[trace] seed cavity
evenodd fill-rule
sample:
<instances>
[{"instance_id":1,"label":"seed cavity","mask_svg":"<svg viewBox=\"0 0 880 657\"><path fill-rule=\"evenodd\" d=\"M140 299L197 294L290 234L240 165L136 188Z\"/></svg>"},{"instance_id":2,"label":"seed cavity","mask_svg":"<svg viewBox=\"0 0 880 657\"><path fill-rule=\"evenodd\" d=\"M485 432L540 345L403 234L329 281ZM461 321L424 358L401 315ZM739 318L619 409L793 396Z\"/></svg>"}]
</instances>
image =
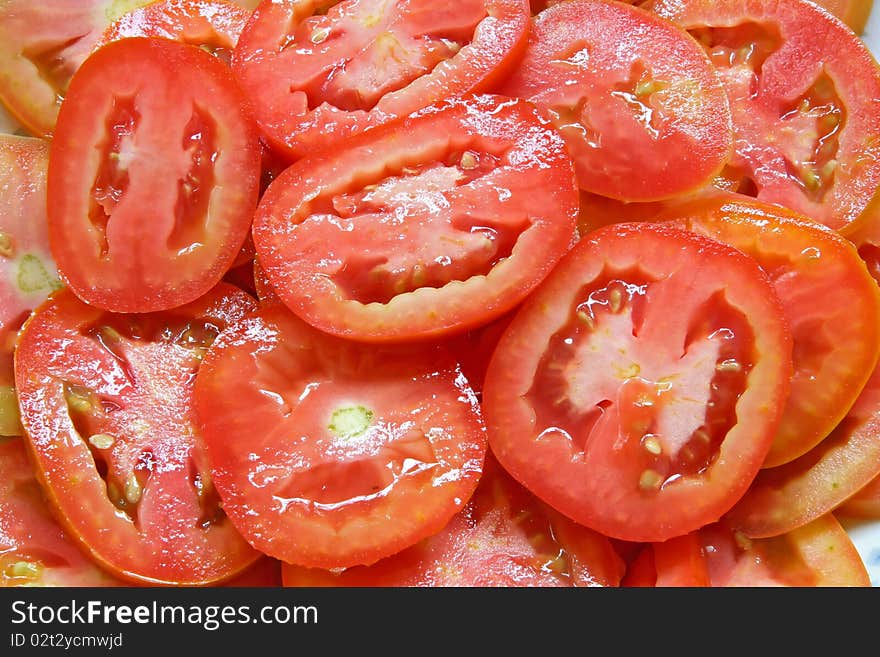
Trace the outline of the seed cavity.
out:
<instances>
[{"instance_id":1,"label":"seed cavity","mask_svg":"<svg viewBox=\"0 0 880 657\"><path fill-rule=\"evenodd\" d=\"M338 408L333 413L328 428L336 437L345 440L358 437L366 432L371 425L374 415L373 411L361 405Z\"/></svg>"},{"instance_id":2,"label":"seed cavity","mask_svg":"<svg viewBox=\"0 0 880 657\"><path fill-rule=\"evenodd\" d=\"M17 284L20 290L25 293L46 292L50 292L61 288L62 286L58 278L50 274L42 260L33 254L26 254L21 259L18 265L17 279Z\"/></svg>"}]
</instances>

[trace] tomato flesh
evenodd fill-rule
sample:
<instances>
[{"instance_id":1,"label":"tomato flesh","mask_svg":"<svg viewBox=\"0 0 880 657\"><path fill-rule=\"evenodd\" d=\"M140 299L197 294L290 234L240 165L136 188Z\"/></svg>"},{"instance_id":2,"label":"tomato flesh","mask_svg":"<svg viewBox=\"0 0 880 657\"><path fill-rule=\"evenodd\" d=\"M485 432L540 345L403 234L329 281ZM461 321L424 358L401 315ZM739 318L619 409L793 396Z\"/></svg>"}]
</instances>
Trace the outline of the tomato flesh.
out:
<instances>
[{"instance_id":1,"label":"tomato flesh","mask_svg":"<svg viewBox=\"0 0 880 657\"><path fill-rule=\"evenodd\" d=\"M675 227L651 224L619 224L591 233L574 248L522 308L502 338L490 364L483 393L492 450L504 467L535 494L573 520L620 540L658 542L678 536L719 518L745 491L763 462L778 426L791 375L791 339L769 281L753 259L717 242Z\"/></svg>"}]
</instances>

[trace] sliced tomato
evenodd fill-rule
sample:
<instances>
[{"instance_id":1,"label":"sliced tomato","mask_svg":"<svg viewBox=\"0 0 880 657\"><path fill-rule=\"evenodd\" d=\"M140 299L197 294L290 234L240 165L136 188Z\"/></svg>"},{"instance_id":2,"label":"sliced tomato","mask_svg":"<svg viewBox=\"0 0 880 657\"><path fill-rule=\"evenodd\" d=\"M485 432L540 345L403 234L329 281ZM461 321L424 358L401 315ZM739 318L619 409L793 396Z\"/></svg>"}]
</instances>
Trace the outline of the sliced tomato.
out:
<instances>
[{"instance_id":1,"label":"sliced tomato","mask_svg":"<svg viewBox=\"0 0 880 657\"><path fill-rule=\"evenodd\" d=\"M222 333L207 355L197 378L195 392L196 407L216 485L227 513L242 533L259 551L286 562L309 567L336 568L370 564L412 545L443 528L469 499L479 479L486 447L485 431L475 395L454 363L440 349L376 347L344 341L311 328L282 305L272 305Z\"/></svg>"},{"instance_id":2,"label":"sliced tomato","mask_svg":"<svg viewBox=\"0 0 880 657\"><path fill-rule=\"evenodd\" d=\"M574 523L544 505L509 477L499 466L488 459L479 485L469 503L437 534L404 551L369 566L359 566L339 572L284 565L283 578L285 586L306 587L548 587L571 586L618 586L623 573L623 563L606 537Z\"/></svg>"},{"instance_id":3,"label":"sliced tomato","mask_svg":"<svg viewBox=\"0 0 880 657\"><path fill-rule=\"evenodd\" d=\"M22 440L17 438L0 439L0 587L23 586L36 586L101 587L126 585L101 569L84 554L76 543L53 518L34 474L32 465Z\"/></svg>"},{"instance_id":4,"label":"sliced tomato","mask_svg":"<svg viewBox=\"0 0 880 657\"><path fill-rule=\"evenodd\" d=\"M874 371L851 410L830 435L800 458L777 467L762 470L746 494L727 515L729 523L750 538L760 538L776 536L805 525L817 518L836 509L880 474L880 366Z\"/></svg>"},{"instance_id":5,"label":"sliced tomato","mask_svg":"<svg viewBox=\"0 0 880 657\"><path fill-rule=\"evenodd\" d=\"M864 31L873 6L873 0L810 0L815 4L827 10L847 24L856 34L862 34Z\"/></svg>"},{"instance_id":6,"label":"sliced tomato","mask_svg":"<svg viewBox=\"0 0 880 657\"><path fill-rule=\"evenodd\" d=\"M791 379L791 337L769 279L752 258L718 242L669 225L617 224L589 234L571 251L521 309L502 338L490 364L482 397L492 450L504 467L518 480L561 513L610 537L639 542L660 542L690 532L718 518L742 496L760 468L778 428Z\"/></svg>"},{"instance_id":7,"label":"sliced tomato","mask_svg":"<svg viewBox=\"0 0 880 657\"><path fill-rule=\"evenodd\" d=\"M267 305L275 303L282 303L279 297L276 295L257 258L255 258L253 264L253 283L257 297L262 305Z\"/></svg>"},{"instance_id":8,"label":"sliced tomato","mask_svg":"<svg viewBox=\"0 0 880 657\"><path fill-rule=\"evenodd\" d=\"M18 331L30 312L53 291L61 287L49 248L46 213L46 175L49 152L48 145L44 140L0 134L0 248L0 435L20 435L21 430L14 386L13 353Z\"/></svg>"},{"instance_id":9,"label":"sliced tomato","mask_svg":"<svg viewBox=\"0 0 880 657\"><path fill-rule=\"evenodd\" d=\"M295 159L397 117L405 116L443 99L483 90L501 78L525 45L529 14L528 0L464 0L453 5L426 0L393 1L377 0L265 0L254 12L233 54L233 67L244 89L253 101L257 119L268 141L287 156Z\"/></svg>"},{"instance_id":10,"label":"sliced tomato","mask_svg":"<svg viewBox=\"0 0 880 657\"><path fill-rule=\"evenodd\" d=\"M580 196L578 223L578 229L579 235L583 236L595 230L612 224L643 221L654 221L665 209L665 202L626 202L587 192L581 191Z\"/></svg>"},{"instance_id":11,"label":"sliced tomato","mask_svg":"<svg viewBox=\"0 0 880 657\"><path fill-rule=\"evenodd\" d=\"M107 29L96 47L100 47L112 41L133 37L160 37L194 45L209 51L226 63L230 62L232 52L251 14L247 9L224 0L162 0L134 10L122 16Z\"/></svg>"},{"instance_id":12,"label":"sliced tomato","mask_svg":"<svg viewBox=\"0 0 880 657\"><path fill-rule=\"evenodd\" d=\"M576 163L579 185L587 191L627 201L651 201L690 192L708 184L726 163L732 149L730 109L721 83L705 52L677 27L646 11L609 0L576 0L552 6L533 19L528 48L518 67L499 90L503 94L528 99L549 110Z\"/></svg>"},{"instance_id":13,"label":"sliced tomato","mask_svg":"<svg viewBox=\"0 0 880 657\"><path fill-rule=\"evenodd\" d=\"M703 528L699 533L704 549L712 584L716 587L869 587L871 583L863 561L854 544L840 524L832 515L828 514L817 518L806 525L776 537L753 540L732 529L722 522Z\"/></svg>"},{"instance_id":14,"label":"sliced tomato","mask_svg":"<svg viewBox=\"0 0 880 657\"><path fill-rule=\"evenodd\" d=\"M867 210L880 183L880 113L874 110L874 99L880 96L880 69L865 44L846 26L808 1L799 0L655 0L651 9L687 30L702 43L718 69L732 107L736 149L727 176L741 181L740 189L765 201L779 203L838 230L852 230Z\"/></svg>"},{"instance_id":15,"label":"sliced tomato","mask_svg":"<svg viewBox=\"0 0 880 657\"><path fill-rule=\"evenodd\" d=\"M721 195L686 203L665 212L664 217L671 217L688 229L729 244L755 258L770 277L793 336L793 356L794 372L790 394L779 430L763 466L772 467L791 461L812 449L838 425L855 402L880 357L880 290L850 241L803 216L776 205L765 204L739 195Z\"/></svg>"},{"instance_id":16,"label":"sliced tomato","mask_svg":"<svg viewBox=\"0 0 880 657\"><path fill-rule=\"evenodd\" d=\"M245 102L227 67L197 47L158 38L132 38L107 44L85 62L72 81L52 141L48 178L50 247L63 278L76 295L91 305L115 312L150 312L173 308L197 299L218 283L237 256L247 236L259 192L260 148L256 131L246 113Z\"/></svg>"},{"instance_id":17,"label":"sliced tomato","mask_svg":"<svg viewBox=\"0 0 880 657\"><path fill-rule=\"evenodd\" d=\"M59 291L37 309L22 331L15 357L16 380L23 423L39 477L65 525L97 562L122 578L149 583L206 584L233 576L259 558L227 519L215 491L192 416L192 386L203 355L218 333L256 307L254 299L232 286L222 284L196 302L165 313L116 315L82 303L68 290Z\"/></svg>"},{"instance_id":18,"label":"sliced tomato","mask_svg":"<svg viewBox=\"0 0 880 657\"><path fill-rule=\"evenodd\" d=\"M682 536L672 538L660 543L654 543L644 546L628 569L621 584L626 587L655 587L660 588L679 587L710 587L709 575L702 544L696 531Z\"/></svg>"},{"instance_id":19,"label":"sliced tomato","mask_svg":"<svg viewBox=\"0 0 880 657\"><path fill-rule=\"evenodd\" d=\"M56 0L36 2L32 0L6 0L0 4L0 100L34 136L48 137L52 135L59 109L66 94L71 78L99 41L105 29L116 19L131 9L147 4L148 0Z\"/></svg>"},{"instance_id":20,"label":"sliced tomato","mask_svg":"<svg viewBox=\"0 0 880 657\"><path fill-rule=\"evenodd\" d=\"M645 544L639 550L636 555L628 565L624 576L621 581L621 587L628 588L651 588L656 587L657 575L653 549L651 544Z\"/></svg>"},{"instance_id":21,"label":"sliced tomato","mask_svg":"<svg viewBox=\"0 0 880 657\"><path fill-rule=\"evenodd\" d=\"M373 342L432 337L485 324L515 307L546 275L576 239L577 194L572 165L559 136L532 105L521 100L485 95L442 102L404 119L371 130L347 142L345 147L297 162L274 181L262 198L252 228L261 268L284 303L312 325L339 336Z\"/></svg>"}]
</instances>

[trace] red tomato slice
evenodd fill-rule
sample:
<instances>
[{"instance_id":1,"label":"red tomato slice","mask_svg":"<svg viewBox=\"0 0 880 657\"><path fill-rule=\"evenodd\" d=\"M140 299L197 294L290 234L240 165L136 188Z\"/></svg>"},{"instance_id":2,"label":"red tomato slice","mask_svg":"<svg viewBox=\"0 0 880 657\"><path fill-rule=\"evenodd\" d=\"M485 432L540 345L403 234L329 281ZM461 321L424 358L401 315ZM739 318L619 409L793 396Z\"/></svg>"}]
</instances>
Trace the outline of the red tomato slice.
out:
<instances>
[{"instance_id":1,"label":"red tomato slice","mask_svg":"<svg viewBox=\"0 0 880 657\"><path fill-rule=\"evenodd\" d=\"M606 537L574 523L544 505L514 481L489 459L479 485L467 506L453 518L443 530L408 549L369 566L359 566L339 572L285 565L283 571L284 586L310 587L498 587L617 586L623 573L623 563Z\"/></svg>"},{"instance_id":2,"label":"red tomato slice","mask_svg":"<svg viewBox=\"0 0 880 657\"><path fill-rule=\"evenodd\" d=\"M828 514L817 518L808 524L777 537L753 540L731 529L722 522L703 528L699 533L704 549L712 584L716 587L870 587L870 579L862 559L852 541L836 519Z\"/></svg>"},{"instance_id":3,"label":"red tomato slice","mask_svg":"<svg viewBox=\"0 0 880 657\"><path fill-rule=\"evenodd\" d=\"M134 10L124 15L107 29L97 47L120 39L134 37L160 37L198 46L212 53L226 63L230 62L232 52L251 14L247 9L223 0L163 0Z\"/></svg>"},{"instance_id":4,"label":"red tomato slice","mask_svg":"<svg viewBox=\"0 0 880 657\"><path fill-rule=\"evenodd\" d=\"M313 326L340 336L374 342L431 337L488 323L516 306L549 272L575 240L577 196L572 165L560 137L528 102L495 96L478 96L444 102L402 120L373 129L347 142L343 149L299 161L275 180L263 196L254 220L253 235L262 269L283 302Z\"/></svg>"},{"instance_id":5,"label":"red tomato slice","mask_svg":"<svg viewBox=\"0 0 880 657\"><path fill-rule=\"evenodd\" d=\"M259 556L241 537L223 514L192 418L192 387L201 359L216 334L257 306L251 296L223 283L197 302L163 313L118 316L84 304L66 289L57 293L38 309L23 329L16 355L16 379L23 424L41 481L64 522L94 559L123 578L149 583L204 584L228 578L250 565Z\"/></svg>"},{"instance_id":6,"label":"red tomato slice","mask_svg":"<svg viewBox=\"0 0 880 657\"><path fill-rule=\"evenodd\" d=\"M763 462L778 427L791 379L791 338L769 280L753 259L721 243L672 226L653 224L618 224L589 234L566 257L524 305L501 340L490 364L482 398L493 453L512 475L551 506L576 521L612 537L630 541L658 542L690 532L718 518L742 496Z\"/></svg>"},{"instance_id":7,"label":"red tomato slice","mask_svg":"<svg viewBox=\"0 0 880 657\"><path fill-rule=\"evenodd\" d=\"M53 291L61 287L49 249L46 214L46 174L49 153L48 144L42 140L0 134L0 241L0 435L20 435L21 430L14 386L13 353L18 331L30 312Z\"/></svg>"},{"instance_id":8,"label":"red tomato slice","mask_svg":"<svg viewBox=\"0 0 880 657\"><path fill-rule=\"evenodd\" d=\"M811 3L800 0L655 0L652 9L687 30L703 44L721 74L732 108L736 147L728 176L743 180L743 189L762 200L781 204L836 229L851 230L869 206L880 183L880 112L875 111L874 99L880 97L880 69L864 43L843 24Z\"/></svg>"},{"instance_id":9,"label":"red tomato slice","mask_svg":"<svg viewBox=\"0 0 880 657\"><path fill-rule=\"evenodd\" d=\"M791 461L812 449L838 425L855 402L880 357L880 290L850 242L835 232L791 211L736 195L723 195L684 204L665 213L664 218L671 217L688 229L729 244L755 258L770 277L793 336L793 376L790 394L780 426L763 467L772 467Z\"/></svg>"},{"instance_id":10,"label":"red tomato slice","mask_svg":"<svg viewBox=\"0 0 880 657\"><path fill-rule=\"evenodd\" d=\"M732 148L730 111L721 82L704 51L680 29L648 12L609 0L577 0L559 4L540 13L533 21L528 48L520 64L500 89L500 93L530 100L549 110L576 162L579 186L587 191L622 200L651 201L690 192L708 184L727 161Z\"/></svg>"},{"instance_id":11,"label":"red tomato slice","mask_svg":"<svg viewBox=\"0 0 880 657\"><path fill-rule=\"evenodd\" d=\"M727 515L730 524L750 538L760 538L776 536L805 525L815 519L834 510L880 474L880 366L874 371L850 412L832 433L814 448L799 458L783 465L761 471L746 494Z\"/></svg>"},{"instance_id":12,"label":"red tomato slice","mask_svg":"<svg viewBox=\"0 0 880 657\"><path fill-rule=\"evenodd\" d=\"M505 73L525 45L529 13L528 0L465 0L452 4L423 0L396 1L374 0L342 1L266 0L255 10L233 54L233 67L243 88L253 100L257 119L270 144L295 159L392 119L409 114L441 100L488 88Z\"/></svg>"},{"instance_id":13,"label":"red tomato slice","mask_svg":"<svg viewBox=\"0 0 880 657\"><path fill-rule=\"evenodd\" d=\"M246 238L257 199L261 152L256 132L245 111L244 100L227 67L197 47L157 38L132 38L107 44L88 59L74 78L61 111L51 149L48 179L50 245L60 272L74 293L90 305L116 312L150 312L176 307L197 299L218 283L238 254Z\"/></svg>"},{"instance_id":14,"label":"red tomato slice","mask_svg":"<svg viewBox=\"0 0 880 657\"><path fill-rule=\"evenodd\" d=\"M22 440L17 439L0 439L0 587L21 586L83 586L98 587L126 585L99 568L91 561L53 518L33 473L33 469Z\"/></svg>"},{"instance_id":15,"label":"red tomato slice","mask_svg":"<svg viewBox=\"0 0 880 657\"><path fill-rule=\"evenodd\" d=\"M48 137L52 135L58 113L72 76L89 55L110 23L130 9L146 4L149 0L56 0L36 2L32 0L5 0L0 6L0 100L34 136Z\"/></svg>"},{"instance_id":16,"label":"red tomato slice","mask_svg":"<svg viewBox=\"0 0 880 657\"><path fill-rule=\"evenodd\" d=\"M264 309L225 332L208 353L196 380L196 408L222 506L242 533L259 550L282 561L310 567L335 568L371 564L439 531L466 504L478 481L486 448L485 431L473 391L457 368L438 350L422 348L378 348L340 340L311 328L279 304Z\"/></svg>"}]
</instances>

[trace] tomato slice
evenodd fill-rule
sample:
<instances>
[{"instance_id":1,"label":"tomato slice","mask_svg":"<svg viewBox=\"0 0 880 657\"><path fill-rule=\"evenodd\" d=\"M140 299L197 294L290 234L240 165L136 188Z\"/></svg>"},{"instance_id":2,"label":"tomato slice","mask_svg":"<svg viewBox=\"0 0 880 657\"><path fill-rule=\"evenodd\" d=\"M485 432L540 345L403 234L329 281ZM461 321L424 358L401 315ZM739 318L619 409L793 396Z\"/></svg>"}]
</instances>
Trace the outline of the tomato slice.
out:
<instances>
[{"instance_id":1,"label":"tomato slice","mask_svg":"<svg viewBox=\"0 0 880 657\"><path fill-rule=\"evenodd\" d=\"M817 518L806 525L776 537L753 540L733 530L723 522L714 524L700 530L699 535L703 544L712 584L716 587L871 587L869 575L854 544L840 524L830 513Z\"/></svg>"},{"instance_id":2,"label":"tomato slice","mask_svg":"<svg viewBox=\"0 0 880 657\"><path fill-rule=\"evenodd\" d=\"M68 290L59 291L37 309L22 331L15 359L16 380L23 423L42 483L64 523L96 561L123 578L150 583L203 584L225 579L248 567L259 555L236 532L219 503L192 416L192 387L202 357L216 334L257 306L253 299L230 285L221 284L197 302L163 313L132 315L113 314L82 303Z\"/></svg>"},{"instance_id":3,"label":"tomato slice","mask_svg":"<svg viewBox=\"0 0 880 657\"><path fill-rule=\"evenodd\" d=\"M621 200L651 201L686 193L707 185L726 163L732 149L730 111L721 82L704 51L678 28L646 11L609 0L576 0L552 6L533 19L528 48L519 66L500 89L500 93L531 100L550 111L554 125L561 131L576 163L579 186L587 191Z\"/></svg>"},{"instance_id":4,"label":"tomato slice","mask_svg":"<svg viewBox=\"0 0 880 657\"><path fill-rule=\"evenodd\" d=\"M736 146L728 175L743 181L739 191L794 209L837 230L852 230L867 210L880 184L880 117L872 100L880 96L880 69L865 44L847 27L813 4L799 0L655 0L652 9L687 30L703 44L720 73L731 104Z\"/></svg>"},{"instance_id":5,"label":"tomato slice","mask_svg":"<svg viewBox=\"0 0 880 657\"><path fill-rule=\"evenodd\" d=\"M34 136L51 137L58 113L72 76L89 55L110 23L130 9L147 4L148 0L53 0L49 2L35 2L31 0L7 0L0 4L0 100Z\"/></svg>"},{"instance_id":6,"label":"tomato slice","mask_svg":"<svg viewBox=\"0 0 880 657\"><path fill-rule=\"evenodd\" d=\"M812 449L837 426L855 402L880 357L880 290L850 242L836 233L792 211L737 195L722 195L683 204L665 213L663 217L672 217L688 229L729 244L755 258L770 277L792 334L794 374L790 394L777 434L763 467L772 467L791 461Z\"/></svg>"},{"instance_id":7,"label":"tomato slice","mask_svg":"<svg viewBox=\"0 0 880 657\"><path fill-rule=\"evenodd\" d=\"M257 119L268 141L287 156L297 158L397 117L404 116L446 98L482 91L501 78L526 43L529 12L528 0L463 0L453 5L429 0L390 1L382 0L266 0L255 10L233 54L233 67L243 88L253 100Z\"/></svg>"},{"instance_id":8,"label":"tomato slice","mask_svg":"<svg viewBox=\"0 0 880 657\"><path fill-rule=\"evenodd\" d=\"M157 38L132 38L107 44L87 60L74 77L60 115L51 148L48 178L50 247L63 278L78 297L93 306L116 312L150 312L172 308L194 301L213 287L230 267L246 239L259 191L260 143L228 67L197 47Z\"/></svg>"},{"instance_id":9,"label":"tomato slice","mask_svg":"<svg viewBox=\"0 0 880 657\"><path fill-rule=\"evenodd\" d=\"M840 506L835 509L835 513L839 516L845 516L851 518L858 518L876 520L880 520L880 476L877 476L867 484L858 490L859 491L849 498Z\"/></svg>"},{"instance_id":10,"label":"tomato slice","mask_svg":"<svg viewBox=\"0 0 880 657\"><path fill-rule=\"evenodd\" d=\"M702 544L696 531L658 543L654 543L645 545L628 568L621 585L625 587L655 587L659 588L680 587L710 587L709 575Z\"/></svg>"},{"instance_id":11,"label":"tomato slice","mask_svg":"<svg viewBox=\"0 0 880 657\"><path fill-rule=\"evenodd\" d=\"M847 24L856 34L862 34L864 31L873 6L873 0L810 0L815 4L827 10Z\"/></svg>"},{"instance_id":12,"label":"tomato slice","mask_svg":"<svg viewBox=\"0 0 880 657\"><path fill-rule=\"evenodd\" d=\"M378 348L340 340L309 327L281 305L273 305L231 327L213 344L197 376L194 399L214 477L224 508L243 535L259 550L282 561L309 567L336 568L371 564L439 531L465 505L479 480L487 439L475 395L456 366L437 348Z\"/></svg>"},{"instance_id":13,"label":"tomato slice","mask_svg":"<svg viewBox=\"0 0 880 657\"><path fill-rule=\"evenodd\" d=\"M0 248L0 435L21 435L21 430L14 386L13 353L18 331L30 312L53 291L61 287L53 260L50 255L46 215L46 175L49 151L46 141L30 138L0 134Z\"/></svg>"},{"instance_id":14,"label":"tomato slice","mask_svg":"<svg viewBox=\"0 0 880 657\"><path fill-rule=\"evenodd\" d=\"M285 586L307 587L509 587L617 586L623 573L623 563L606 537L574 523L544 505L514 481L491 459L487 460L479 485L466 507L455 516L443 530L412 547L369 566L359 566L339 572L284 565L283 578Z\"/></svg>"},{"instance_id":15,"label":"tomato slice","mask_svg":"<svg viewBox=\"0 0 880 657\"><path fill-rule=\"evenodd\" d=\"M524 305L501 340L490 363L482 398L493 453L513 476L550 505L576 521L612 537L628 541L659 542L684 534L719 518L742 496L763 462L779 424L791 377L791 337L769 279L752 258L720 243L673 226L658 224L617 224L589 234L564 259Z\"/></svg>"},{"instance_id":16,"label":"tomato slice","mask_svg":"<svg viewBox=\"0 0 880 657\"><path fill-rule=\"evenodd\" d=\"M126 585L96 566L53 518L44 499L22 440L17 438L0 439L0 587L23 586L79 586L100 587Z\"/></svg>"},{"instance_id":17,"label":"tomato slice","mask_svg":"<svg viewBox=\"0 0 880 657\"><path fill-rule=\"evenodd\" d=\"M160 37L198 46L212 53L226 63L230 62L232 52L251 14L247 9L224 0L165 0L151 3L127 13L107 28L96 48L120 39L134 37Z\"/></svg>"},{"instance_id":18,"label":"tomato slice","mask_svg":"<svg viewBox=\"0 0 880 657\"><path fill-rule=\"evenodd\" d=\"M761 538L779 535L805 525L818 517L834 510L880 474L880 366L874 371L851 410L834 431L814 448L799 458L783 465L761 471L746 494L727 515L730 524L750 538Z\"/></svg>"},{"instance_id":19,"label":"tomato slice","mask_svg":"<svg viewBox=\"0 0 880 657\"><path fill-rule=\"evenodd\" d=\"M445 101L397 122L375 128L347 142L344 148L296 162L271 184L261 200L252 231L261 267L283 302L305 320L324 331L352 339L376 342L431 337L488 323L516 306L549 272L576 239L577 195L573 169L560 137L528 102L493 95Z\"/></svg>"}]
</instances>

